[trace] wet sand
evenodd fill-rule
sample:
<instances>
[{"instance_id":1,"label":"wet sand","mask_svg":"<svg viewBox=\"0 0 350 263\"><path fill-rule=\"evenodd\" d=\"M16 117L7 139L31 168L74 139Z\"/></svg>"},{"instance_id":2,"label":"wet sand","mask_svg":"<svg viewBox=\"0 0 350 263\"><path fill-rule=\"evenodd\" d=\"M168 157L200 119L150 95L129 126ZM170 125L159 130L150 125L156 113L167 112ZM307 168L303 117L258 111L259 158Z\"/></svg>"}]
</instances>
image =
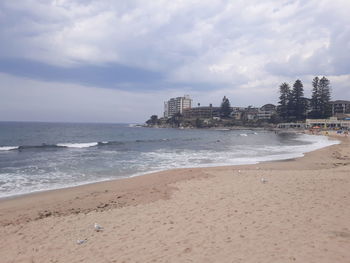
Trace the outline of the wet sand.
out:
<instances>
[{"instance_id":1,"label":"wet sand","mask_svg":"<svg viewBox=\"0 0 350 263\"><path fill-rule=\"evenodd\" d=\"M0 201L0 262L350 262L350 138L338 136L342 143L308 153L303 158L254 165L170 170L143 176L33 194ZM103 231L95 231L94 222L103 226Z\"/></svg>"}]
</instances>

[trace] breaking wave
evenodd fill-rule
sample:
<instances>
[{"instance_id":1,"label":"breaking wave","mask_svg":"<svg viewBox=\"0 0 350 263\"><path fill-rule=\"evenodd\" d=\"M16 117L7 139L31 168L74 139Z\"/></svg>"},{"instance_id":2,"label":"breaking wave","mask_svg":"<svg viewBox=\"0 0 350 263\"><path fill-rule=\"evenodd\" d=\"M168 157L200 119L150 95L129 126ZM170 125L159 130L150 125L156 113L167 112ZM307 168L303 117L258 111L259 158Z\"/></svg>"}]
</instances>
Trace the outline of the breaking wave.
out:
<instances>
[{"instance_id":1,"label":"breaking wave","mask_svg":"<svg viewBox=\"0 0 350 263\"><path fill-rule=\"evenodd\" d=\"M10 146L0 146L0 151L9 151L18 150L20 151L34 149L53 149L58 148L56 149L63 148L61 149L68 148L78 148L78 149L94 147L99 146L117 145L121 145L131 143L146 143L163 142L167 142L171 140L169 139L158 139L154 140L140 140L121 142L123 141L104 141L98 142L76 143L66 143L50 144L46 144L44 143L40 145L32 145ZM194 139L190 139L192 140L196 140L195 137Z\"/></svg>"},{"instance_id":2,"label":"breaking wave","mask_svg":"<svg viewBox=\"0 0 350 263\"><path fill-rule=\"evenodd\" d=\"M8 151L18 149L19 146L1 146L0 149L0 151Z\"/></svg>"}]
</instances>

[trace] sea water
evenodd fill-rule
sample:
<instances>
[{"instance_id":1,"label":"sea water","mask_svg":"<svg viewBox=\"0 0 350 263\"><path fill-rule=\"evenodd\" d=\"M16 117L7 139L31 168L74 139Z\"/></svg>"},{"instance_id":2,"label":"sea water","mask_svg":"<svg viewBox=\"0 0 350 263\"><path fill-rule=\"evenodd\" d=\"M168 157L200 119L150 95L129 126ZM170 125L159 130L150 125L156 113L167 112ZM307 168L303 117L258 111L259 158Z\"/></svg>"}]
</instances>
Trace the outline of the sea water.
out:
<instances>
[{"instance_id":1,"label":"sea water","mask_svg":"<svg viewBox=\"0 0 350 263\"><path fill-rule=\"evenodd\" d=\"M264 161L301 157L304 153L336 143L327 139L327 137L290 133L279 133L264 131L213 129L160 129L139 127L128 124L96 124L62 123L0 122L0 197L5 197L45 190L60 188L107 180L129 177L157 171L175 168L219 166L224 165L252 164Z\"/></svg>"}]
</instances>

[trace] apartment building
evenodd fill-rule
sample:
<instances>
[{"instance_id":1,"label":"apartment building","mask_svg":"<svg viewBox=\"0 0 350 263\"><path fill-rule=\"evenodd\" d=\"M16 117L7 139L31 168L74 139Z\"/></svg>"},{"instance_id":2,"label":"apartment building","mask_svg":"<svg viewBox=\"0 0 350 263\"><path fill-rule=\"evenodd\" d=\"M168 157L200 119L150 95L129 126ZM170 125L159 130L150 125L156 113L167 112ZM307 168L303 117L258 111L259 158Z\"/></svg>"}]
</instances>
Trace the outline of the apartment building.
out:
<instances>
[{"instance_id":1,"label":"apartment building","mask_svg":"<svg viewBox=\"0 0 350 263\"><path fill-rule=\"evenodd\" d=\"M205 106L192 108L188 108L183 110L183 116L186 118L193 118L191 119L200 118L207 119L215 117L220 117L220 107L212 107L212 105L208 106L210 107Z\"/></svg>"},{"instance_id":2,"label":"apartment building","mask_svg":"<svg viewBox=\"0 0 350 263\"><path fill-rule=\"evenodd\" d=\"M191 108L192 100L189 96L190 95L185 95L182 97L178 97L169 99L168 101L164 102L164 116L165 118L169 118L176 114L176 113L180 113L183 114L183 110L186 109Z\"/></svg>"},{"instance_id":3,"label":"apartment building","mask_svg":"<svg viewBox=\"0 0 350 263\"><path fill-rule=\"evenodd\" d=\"M337 116L341 117L341 115L348 114L350 114L350 101L342 100L337 100L335 101L331 101L330 103L332 107L332 114L333 116Z\"/></svg>"}]
</instances>

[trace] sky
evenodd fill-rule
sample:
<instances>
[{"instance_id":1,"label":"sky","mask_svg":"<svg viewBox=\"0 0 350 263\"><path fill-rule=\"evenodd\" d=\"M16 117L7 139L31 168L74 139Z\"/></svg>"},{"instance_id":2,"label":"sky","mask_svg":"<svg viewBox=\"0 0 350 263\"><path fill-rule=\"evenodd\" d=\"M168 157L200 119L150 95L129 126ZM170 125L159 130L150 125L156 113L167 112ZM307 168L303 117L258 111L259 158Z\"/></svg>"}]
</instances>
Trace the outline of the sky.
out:
<instances>
[{"instance_id":1,"label":"sky","mask_svg":"<svg viewBox=\"0 0 350 263\"><path fill-rule=\"evenodd\" d=\"M189 94L194 104L219 106L224 96L228 97L232 106L261 106L268 103L278 103L278 87L283 81L292 85L297 78L303 82L306 97L310 96L312 79L316 76L326 76L331 82L333 100L340 99L350 100L350 0L344 0L171 0L124 0L1 0L0 5L0 121L111 122L145 122L153 113L162 116L164 100Z\"/></svg>"}]
</instances>

